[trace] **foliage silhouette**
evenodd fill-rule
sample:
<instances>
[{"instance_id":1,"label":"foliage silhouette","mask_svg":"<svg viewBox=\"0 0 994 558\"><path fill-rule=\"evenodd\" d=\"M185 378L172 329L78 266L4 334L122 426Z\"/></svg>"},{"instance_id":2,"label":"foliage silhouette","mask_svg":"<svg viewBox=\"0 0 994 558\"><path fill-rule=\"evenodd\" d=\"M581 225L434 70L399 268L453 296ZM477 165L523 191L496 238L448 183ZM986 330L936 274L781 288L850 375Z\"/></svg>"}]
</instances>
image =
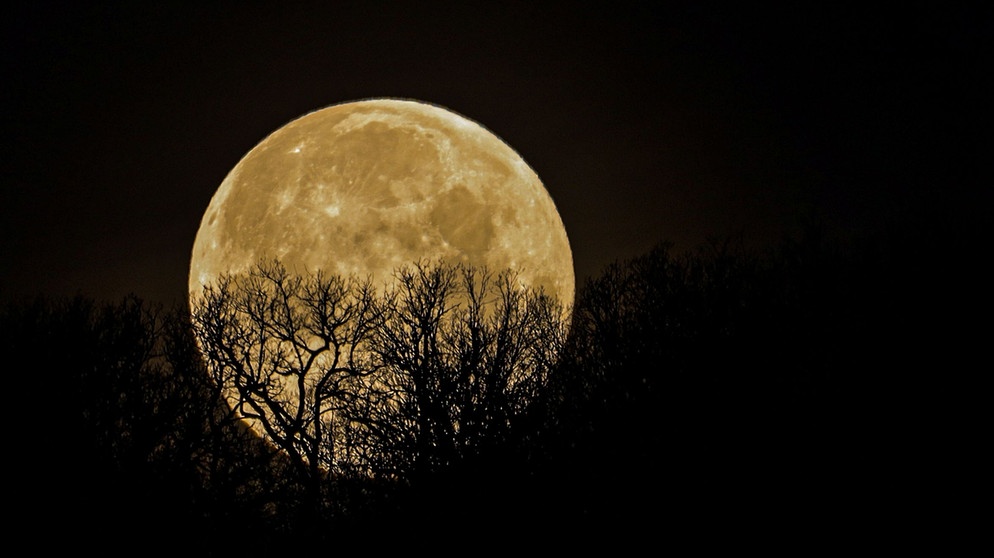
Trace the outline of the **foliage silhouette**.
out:
<instances>
[{"instance_id":1,"label":"foliage silhouette","mask_svg":"<svg viewBox=\"0 0 994 558\"><path fill-rule=\"evenodd\" d=\"M81 296L64 299L43 298L5 305L0 325L5 350L35 357L28 372L14 376L13 393L20 393L25 412L36 418L32 427L21 432L27 468L21 475L25 514L46 519L52 527L71 529L80 548L96 548L109 555L132 555L136 551L119 539L123 530L164 550L185 550L193 540L207 556L222 548L237 548L242 541L215 539L208 535L231 529L256 529L273 534L274 541L293 516L285 511L293 500L294 484L279 456L224 416L217 389L205 374L183 309L163 312L134 297L101 305Z\"/></svg>"},{"instance_id":2,"label":"foliage silhouette","mask_svg":"<svg viewBox=\"0 0 994 558\"><path fill-rule=\"evenodd\" d=\"M208 286L194 305L193 324L215 384L237 395L231 410L255 423L314 480L329 474L339 478L362 477L408 480L417 473L430 473L505 437L510 422L539 394L567 331L555 302L543 295L518 288L514 274L422 262L397 271L397 286L379 296L368 283L317 274L310 277L291 276L278 261L260 263L247 274L222 277L216 285Z\"/></svg>"},{"instance_id":3,"label":"foliage silhouette","mask_svg":"<svg viewBox=\"0 0 994 558\"><path fill-rule=\"evenodd\" d=\"M204 352L209 377L230 396L231 419L242 417L256 426L282 451L300 479L306 479L311 520L318 521L342 503L327 492L348 483L380 482L402 486L426 481L507 442L515 425L541 396L566 337L565 311L554 298L520 287L513 272L493 273L485 269L420 262L397 270L395 286L378 295L369 283L321 274L293 277L279 261L261 262L246 274L220 277L216 284L208 286L192 306L193 331Z\"/></svg>"},{"instance_id":4,"label":"foliage silhouette","mask_svg":"<svg viewBox=\"0 0 994 558\"><path fill-rule=\"evenodd\" d=\"M103 306L83 297L10 303L3 310L0 333L8 353L34 357L9 377L23 417L36 417L13 432L22 460L31 463L23 506L60 524L83 525L81 546L106 547L122 528L177 547L195 543L209 555L241 550L314 548L331 543L363 549L370 539L407 549L439 528L476 533L515 518L517 534L562 544L584 531L589 546L600 532L614 547L659 531L687 537L720 529L742 536L766 536L761 524L803 533L817 524L878 525L873 514L914 515L927 500L926 451L958 456L956 382L966 381L967 353L952 349L978 342L958 313L972 304L979 274L955 278L925 256L943 249L966 258L980 238L970 224L942 223L955 234L930 237L933 230L915 220L883 224L879 233L857 238L828 237L817 225L767 251L749 250L731 240L716 240L680 255L664 244L636 258L617 262L579 288L568 329L554 300L512 289L513 275L419 264L401 273L399 287L379 299L360 281L326 278L293 278L273 265L246 282L265 304L241 303L244 315L283 323L284 329L251 330L252 322L226 322L238 299L234 281L217 290L212 313L154 309L134 297ZM220 388L245 355L219 352L231 368L207 367L196 339L214 319L215 335L231 344L253 331L276 340L263 363L292 373L318 347L296 336L308 328L326 338L311 396L303 401L336 414L312 433L287 430L288 453L246 429ZM265 398L276 386L242 377L244 398ZM278 304L301 299L311 315ZM304 360L275 346L296 346ZM53 515L49 501L67 502Z\"/></svg>"}]
</instances>

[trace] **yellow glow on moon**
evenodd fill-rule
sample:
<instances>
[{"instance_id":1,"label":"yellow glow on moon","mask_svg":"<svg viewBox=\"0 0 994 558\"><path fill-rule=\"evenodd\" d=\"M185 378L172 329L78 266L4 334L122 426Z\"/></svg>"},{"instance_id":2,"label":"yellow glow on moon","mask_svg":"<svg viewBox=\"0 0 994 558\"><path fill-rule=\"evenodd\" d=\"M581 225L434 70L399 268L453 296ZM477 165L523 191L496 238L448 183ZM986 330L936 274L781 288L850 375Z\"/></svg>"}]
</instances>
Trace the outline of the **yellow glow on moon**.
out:
<instances>
[{"instance_id":1,"label":"yellow glow on moon","mask_svg":"<svg viewBox=\"0 0 994 558\"><path fill-rule=\"evenodd\" d=\"M262 259L279 258L291 273L313 273L319 269L344 276L371 277L378 289L392 281L394 270L423 259L472 265L496 271L513 268L524 286L541 288L567 306L572 304L575 290L572 255L563 224L552 199L536 174L512 148L479 124L439 106L410 100L374 99L334 105L309 113L284 125L248 152L224 179L205 212L193 246L189 282L192 302L201 289L225 273L244 273Z\"/></svg>"}]
</instances>

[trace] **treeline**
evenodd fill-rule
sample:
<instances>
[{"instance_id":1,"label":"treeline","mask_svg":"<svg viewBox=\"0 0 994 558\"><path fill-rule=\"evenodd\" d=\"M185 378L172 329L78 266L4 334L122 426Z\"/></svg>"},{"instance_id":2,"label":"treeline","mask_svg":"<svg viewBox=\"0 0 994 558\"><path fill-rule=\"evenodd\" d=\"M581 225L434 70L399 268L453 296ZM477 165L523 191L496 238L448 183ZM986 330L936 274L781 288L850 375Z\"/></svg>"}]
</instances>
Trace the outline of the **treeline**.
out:
<instances>
[{"instance_id":1,"label":"treeline","mask_svg":"<svg viewBox=\"0 0 994 558\"><path fill-rule=\"evenodd\" d=\"M26 514L44 519L52 532L72 531L79 546L126 551L122 530L140 535L144 546L175 548L198 554L329 545L344 548L431 546L475 536L477 547L520 544L529 534L551 543L574 540L577 533L616 544L651 538L650 533L687 536L687 532L775 524L778 529L867 520L874 510L915 507L928 485L920 482L914 492L905 490L927 448L951 446L948 411L956 406L967 350L978 337L958 316L973 297L970 280L950 281L956 262L944 257L964 251L969 235L929 236L934 226L885 228L873 236L847 239L824 236L816 225L771 249L748 249L732 240L718 240L678 255L667 245L617 263L579 288L568 335L494 438L478 423L469 437L414 476L324 475L318 487L301 463L233 420L229 401L202 358L186 308L156 309L136 298L101 305L84 297L9 303L3 310L2 335L10 364L6 371L13 437L7 456L25 467L16 489ZM394 322L394 334L379 339L399 356L396 367L420 363L401 343L411 331ZM456 434L436 424L433 437L390 449L428 453ZM448 368L425 368L422 372L456 372L460 362L483 353L457 343L475 337L463 321L460 336L447 338L465 351ZM521 337L534 360L549 338ZM467 415L482 400L468 393L459 403ZM458 319L450 320L439 333L461 327Z\"/></svg>"}]
</instances>

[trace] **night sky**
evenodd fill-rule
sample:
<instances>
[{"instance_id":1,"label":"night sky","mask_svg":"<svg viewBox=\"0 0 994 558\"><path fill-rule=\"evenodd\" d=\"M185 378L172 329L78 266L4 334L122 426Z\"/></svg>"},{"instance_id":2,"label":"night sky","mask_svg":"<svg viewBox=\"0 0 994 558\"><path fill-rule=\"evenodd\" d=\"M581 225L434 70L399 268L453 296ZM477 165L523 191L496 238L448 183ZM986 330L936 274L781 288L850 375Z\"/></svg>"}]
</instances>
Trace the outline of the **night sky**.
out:
<instances>
[{"instance_id":1,"label":"night sky","mask_svg":"<svg viewBox=\"0 0 994 558\"><path fill-rule=\"evenodd\" d=\"M530 2L470 3L307 2L61 3L42 1L4 10L2 41L3 159L0 222L0 297L80 293L112 301L131 292L151 301L169 303L184 300L190 253L200 220L216 188L243 155L270 133L294 118L332 104L373 97L411 98L443 106L483 124L517 150L542 179L557 205L571 242L578 281L596 275L611 261L640 254L667 240L682 250L713 236L740 235L749 243L770 243L814 214L841 232L874 226L882 216L910 205L979 208L982 169L989 167L990 132L981 129L979 108L989 100L979 86L991 69L980 53L990 45L991 8L868 8L863 3L735 8L707 3L602 3L600 8Z\"/></svg>"}]
</instances>

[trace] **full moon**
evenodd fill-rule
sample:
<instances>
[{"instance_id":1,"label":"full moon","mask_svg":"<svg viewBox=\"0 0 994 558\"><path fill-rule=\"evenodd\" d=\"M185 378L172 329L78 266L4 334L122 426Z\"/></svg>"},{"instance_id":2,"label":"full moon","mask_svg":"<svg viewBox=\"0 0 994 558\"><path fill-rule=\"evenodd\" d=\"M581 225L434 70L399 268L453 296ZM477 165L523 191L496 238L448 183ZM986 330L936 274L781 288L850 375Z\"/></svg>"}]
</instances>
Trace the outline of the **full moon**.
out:
<instances>
[{"instance_id":1,"label":"full moon","mask_svg":"<svg viewBox=\"0 0 994 558\"><path fill-rule=\"evenodd\" d=\"M224 179L206 209L194 242L189 277L191 299L222 275L246 272L261 260L278 258L289 271L300 274L318 271L370 279L380 288L389 285L397 269L423 259L483 267L493 271L513 270L524 287L544 290L565 306L572 305L575 288L572 255L565 229L554 202L537 175L512 148L480 124L439 106L413 100L372 99L333 105L301 116L273 132L247 153Z\"/></svg>"}]
</instances>

